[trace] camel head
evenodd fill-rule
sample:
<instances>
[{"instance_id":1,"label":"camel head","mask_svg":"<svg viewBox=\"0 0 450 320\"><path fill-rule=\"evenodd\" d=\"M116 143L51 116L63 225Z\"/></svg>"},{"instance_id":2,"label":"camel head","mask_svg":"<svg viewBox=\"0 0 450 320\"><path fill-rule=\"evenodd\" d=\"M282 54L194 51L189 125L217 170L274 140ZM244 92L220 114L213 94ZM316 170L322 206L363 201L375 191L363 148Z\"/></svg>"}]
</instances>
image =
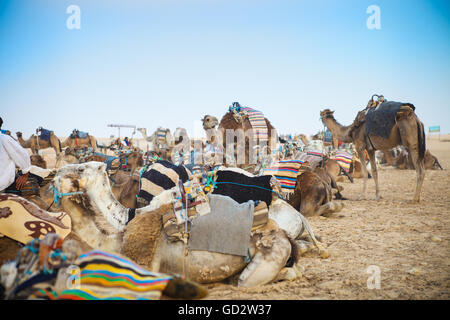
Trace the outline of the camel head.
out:
<instances>
[{"instance_id":1,"label":"camel head","mask_svg":"<svg viewBox=\"0 0 450 320\"><path fill-rule=\"evenodd\" d=\"M320 112L320 116L323 123L326 124L325 121L327 119L334 119L334 111L332 111L329 109L324 109L324 110Z\"/></svg>"},{"instance_id":2,"label":"camel head","mask_svg":"<svg viewBox=\"0 0 450 320\"><path fill-rule=\"evenodd\" d=\"M18 139L21 139L22 137L22 133L20 132L16 132L16 137L17 135Z\"/></svg>"},{"instance_id":3,"label":"camel head","mask_svg":"<svg viewBox=\"0 0 450 320\"><path fill-rule=\"evenodd\" d=\"M212 129L216 127L219 123L217 118L213 116L209 115L205 115L203 119L200 120L202 121L204 130Z\"/></svg>"},{"instance_id":4,"label":"camel head","mask_svg":"<svg viewBox=\"0 0 450 320\"><path fill-rule=\"evenodd\" d=\"M146 128L137 128L137 132L138 131L145 137L147 136L147 132Z\"/></svg>"},{"instance_id":5,"label":"camel head","mask_svg":"<svg viewBox=\"0 0 450 320\"><path fill-rule=\"evenodd\" d=\"M108 177L106 171L106 163L92 161L80 164L69 164L62 167L58 170L53 180L53 185L60 193L85 192L91 190L99 192L99 186L105 185L109 187Z\"/></svg>"},{"instance_id":6,"label":"camel head","mask_svg":"<svg viewBox=\"0 0 450 320\"><path fill-rule=\"evenodd\" d=\"M46 162L41 155L32 155L31 154L30 159L31 164L42 168L45 169L47 169L47 165Z\"/></svg>"}]
</instances>

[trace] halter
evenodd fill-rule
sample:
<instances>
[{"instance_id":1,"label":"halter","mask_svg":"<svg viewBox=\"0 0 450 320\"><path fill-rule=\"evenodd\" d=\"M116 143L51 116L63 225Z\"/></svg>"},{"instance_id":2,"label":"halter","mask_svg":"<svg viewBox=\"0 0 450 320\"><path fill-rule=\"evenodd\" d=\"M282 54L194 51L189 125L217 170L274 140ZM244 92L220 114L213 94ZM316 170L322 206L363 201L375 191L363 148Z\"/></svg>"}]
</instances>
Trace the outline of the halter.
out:
<instances>
[{"instance_id":1,"label":"halter","mask_svg":"<svg viewBox=\"0 0 450 320\"><path fill-rule=\"evenodd\" d=\"M54 200L53 200L56 205L62 197L66 196L79 195L83 194L83 192L81 191L65 193L62 193L57 190L54 185L52 185L52 189L54 194Z\"/></svg>"}]
</instances>

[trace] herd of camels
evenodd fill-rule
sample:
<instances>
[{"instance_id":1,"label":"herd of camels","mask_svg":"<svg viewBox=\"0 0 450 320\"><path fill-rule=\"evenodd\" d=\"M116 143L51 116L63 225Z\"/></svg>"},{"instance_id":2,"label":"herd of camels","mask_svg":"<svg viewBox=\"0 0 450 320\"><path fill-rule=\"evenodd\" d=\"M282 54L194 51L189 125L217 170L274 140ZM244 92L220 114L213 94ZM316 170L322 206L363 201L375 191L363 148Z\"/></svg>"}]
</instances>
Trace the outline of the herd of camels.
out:
<instances>
[{"instance_id":1,"label":"herd of camels","mask_svg":"<svg viewBox=\"0 0 450 320\"><path fill-rule=\"evenodd\" d=\"M217 282L238 274L238 286L251 287L278 280L295 278L300 272L293 257L305 248L317 248L323 259L328 256L327 250L314 234L305 217L313 215L325 215L342 210L344 204L333 201L333 195L337 197L342 189L336 183L339 170L332 161L307 171L298 177L293 195L286 201L273 194L273 200L269 210L269 220L265 226L251 234L250 260L240 256L206 251L191 251L187 255L184 241L170 242L161 233L161 222L164 215L172 210L178 192L173 189L165 190L154 198L148 206L138 208L136 197L140 185L135 176L119 171L113 176L108 176L105 163L93 160L78 164L75 160L67 162L59 168L51 182L41 188L40 197L32 197L28 199L43 211L68 212L72 220L72 232L68 239L75 239L85 247L122 253L140 265L157 272L188 274L190 279L199 283ZM380 199L375 151L380 150L385 152L399 145L403 145L411 156L417 176L413 201L419 202L425 171L426 152L424 127L411 107L407 103L398 110L388 139L367 133L366 124L359 113L354 123L348 126L340 125L334 117L334 111L327 109L320 112L321 121L332 133L334 138L345 143L353 143L359 159L366 159L367 152L375 185L375 198ZM54 148L57 155L70 156L61 149L67 147L86 146L97 150L96 138L89 135L85 138L70 137L62 142L51 132L49 141L40 139L37 135L33 135L27 140L23 140L21 132L17 132L17 139L23 147L28 148L36 155L39 149ZM249 129L252 125L246 117L242 122L237 121L229 110L220 120L208 114L201 119L206 133L206 141L211 144L217 143L228 129ZM155 135L148 137L145 129L138 129L146 140L152 143L156 154L167 159L171 149L181 141L178 128L173 137L168 130L166 140L170 143L170 148L163 148L155 141ZM220 170L233 170L250 177L256 176L247 170L250 154L246 147L244 164L229 168L223 165ZM275 134L271 134L275 129L269 120L265 119L269 133L268 154L277 147L278 140ZM128 164L134 168L142 167L142 156L137 150L128 154ZM360 198L365 199L366 185L369 174L365 161L361 161L361 171L364 182ZM53 192L56 188L60 194L75 194L61 199L59 203L55 205ZM194 177L193 184L201 181ZM307 142L304 136L301 141Z\"/></svg>"}]
</instances>

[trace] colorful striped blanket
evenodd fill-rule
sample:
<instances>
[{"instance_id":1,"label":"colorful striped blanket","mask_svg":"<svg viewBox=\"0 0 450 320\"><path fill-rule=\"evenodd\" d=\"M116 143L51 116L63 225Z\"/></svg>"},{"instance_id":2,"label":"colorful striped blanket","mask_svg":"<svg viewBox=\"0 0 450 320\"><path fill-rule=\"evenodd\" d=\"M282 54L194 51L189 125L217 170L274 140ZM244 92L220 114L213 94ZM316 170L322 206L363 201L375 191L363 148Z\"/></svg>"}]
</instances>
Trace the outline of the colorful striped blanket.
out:
<instances>
[{"instance_id":1,"label":"colorful striped blanket","mask_svg":"<svg viewBox=\"0 0 450 320\"><path fill-rule=\"evenodd\" d=\"M347 152L343 151L337 151L336 154L333 159L337 161L342 168L347 172L349 172L353 157L353 155Z\"/></svg>"},{"instance_id":2,"label":"colorful striped blanket","mask_svg":"<svg viewBox=\"0 0 450 320\"><path fill-rule=\"evenodd\" d=\"M80 256L75 263L80 268L78 288L72 288L63 291L58 295L58 299L83 300L96 300L100 299L117 300L148 300L159 299L163 291L172 277L167 275L148 271L142 268L130 260L119 255L98 250L94 250Z\"/></svg>"},{"instance_id":3,"label":"colorful striped blanket","mask_svg":"<svg viewBox=\"0 0 450 320\"><path fill-rule=\"evenodd\" d=\"M308 162L303 160L284 160L276 162L276 164L269 168L264 169L264 175L272 175L280 182L283 193L283 196L288 196L289 193L293 193L295 189L297 177L305 171L308 165Z\"/></svg>"},{"instance_id":4,"label":"colorful striped blanket","mask_svg":"<svg viewBox=\"0 0 450 320\"><path fill-rule=\"evenodd\" d=\"M267 125L263 113L257 110L248 107L244 107L243 110L248 114L248 118L253 129L254 139L255 141L259 139L259 141L268 141L269 137Z\"/></svg>"}]
</instances>

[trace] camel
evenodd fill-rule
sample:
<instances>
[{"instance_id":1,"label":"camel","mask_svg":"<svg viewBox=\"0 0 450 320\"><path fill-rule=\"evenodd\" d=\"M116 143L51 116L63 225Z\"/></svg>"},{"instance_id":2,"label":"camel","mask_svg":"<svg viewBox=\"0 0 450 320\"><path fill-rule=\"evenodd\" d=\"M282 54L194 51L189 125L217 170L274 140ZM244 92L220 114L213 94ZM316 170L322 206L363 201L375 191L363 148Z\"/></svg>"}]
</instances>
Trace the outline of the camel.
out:
<instances>
[{"instance_id":1,"label":"camel","mask_svg":"<svg viewBox=\"0 0 450 320\"><path fill-rule=\"evenodd\" d=\"M333 213L341 211L345 204L332 201L332 188L335 188L339 191L343 190L337 186L333 178L324 168L316 167L314 171L308 170L297 177L296 185L294 193L289 200L289 204L300 212L305 216L328 216Z\"/></svg>"},{"instance_id":2,"label":"camel","mask_svg":"<svg viewBox=\"0 0 450 320\"><path fill-rule=\"evenodd\" d=\"M47 169L47 164L45 160L44 160L42 156L35 154L31 155L30 154L30 159L31 165L34 165L40 167L44 169Z\"/></svg>"},{"instance_id":3,"label":"camel","mask_svg":"<svg viewBox=\"0 0 450 320\"><path fill-rule=\"evenodd\" d=\"M360 159L365 159L365 150L367 150L369 157L376 190L376 201L381 198L379 190L377 169L375 155L375 150L388 150L399 145L405 146L411 154L416 170L417 175L415 191L413 199L414 202L420 202L420 194L425 174L423 161L425 153L425 138L424 127L410 106L406 104L401 107L396 116L396 121L390 132L389 139L366 133L366 122L362 119L363 111L360 112L352 125L348 126L344 126L338 123L334 117L334 111L327 109L320 112L321 119L323 123L333 134L338 140L348 143L353 143ZM368 173L365 163L361 163L364 182L360 199L365 199L366 188Z\"/></svg>"},{"instance_id":4,"label":"camel","mask_svg":"<svg viewBox=\"0 0 450 320\"><path fill-rule=\"evenodd\" d=\"M415 169L414 164L410 155L405 149L404 151L399 154L395 159L395 161L394 166L399 169ZM443 170L443 169L438 160L436 156L432 155L430 151L426 150L424 158L424 169L427 170L435 170L439 169Z\"/></svg>"},{"instance_id":5,"label":"camel","mask_svg":"<svg viewBox=\"0 0 450 320\"><path fill-rule=\"evenodd\" d=\"M79 159L72 154L73 152L72 148L69 147L67 148L57 156L56 160L55 169L57 170L66 165L66 164L70 164L79 163Z\"/></svg>"},{"instance_id":6,"label":"camel","mask_svg":"<svg viewBox=\"0 0 450 320\"><path fill-rule=\"evenodd\" d=\"M33 134L28 140L24 140L21 132L16 132L18 140L22 147L31 149L33 154L38 154L39 149L53 148L58 156L61 151L61 142L52 131L50 134L50 139L49 141L41 139L40 136Z\"/></svg>"},{"instance_id":7,"label":"camel","mask_svg":"<svg viewBox=\"0 0 450 320\"><path fill-rule=\"evenodd\" d=\"M250 147L250 138L248 134L253 131L248 130L253 128L247 115L245 115L237 119L235 113L229 110L221 119L218 127L219 139L223 148L226 152L226 156L229 156L236 161L236 166L243 168L251 168L257 165L255 157L251 158ZM268 131L269 139L266 146L264 146L262 150L258 150L260 146L257 143L252 152L255 156L259 158L265 154L271 155L273 149L276 147L278 138L275 129L267 118L264 118ZM234 155L228 155L227 146L227 132L231 132L234 136ZM241 141L245 142L242 146L237 144ZM238 163L242 161L242 157L244 157L244 163ZM240 136L242 134L246 135L244 137ZM260 153L255 155L255 151ZM261 144L261 141L257 141Z\"/></svg>"},{"instance_id":8,"label":"camel","mask_svg":"<svg viewBox=\"0 0 450 320\"><path fill-rule=\"evenodd\" d=\"M97 142L94 136L88 134L86 138L78 138L78 130L75 129L69 137L61 143L61 147L68 147L72 148L84 146L92 148L94 152L97 152L98 147L97 146Z\"/></svg>"},{"instance_id":9,"label":"camel","mask_svg":"<svg viewBox=\"0 0 450 320\"><path fill-rule=\"evenodd\" d=\"M276 218L270 218L268 225L252 233L252 245L250 249L251 262L249 264L244 257L213 252L187 250L182 241L169 242L161 231L163 215L172 212L177 195L176 188L165 191L154 198L148 206L133 210L124 207L114 197L110 190L109 182L105 169L107 165L97 162L67 165L59 170L54 180L54 186L60 193L82 192L82 195L61 198L62 209L71 215L73 231L93 248L122 253L144 267L156 272L184 273L192 280L199 283L207 283L220 281L240 272L238 286L251 287L274 281L281 274L293 274L284 268L295 245L292 239L297 238L303 230L301 224L306 223L305 227L318 248L323 249L317 241L308 223L295 209L284 203L288 208L278 209L277 214L286 220L286 216L293 215L298 219L297 228L298 232L288 237L287 232L279 227ZM292 219L286 223L292 228Z\"/></svg>"},{"instance_id":10,"label":"camel","mask_svg":"<svg viewBox=\"0 0 450 320\"><path fill-rule=\"evenodd\" d=\"M137 129L148 143L148 151L155 151L158 155L164 159L170 159L171 151L174 146L174 138L169 129L165 129L159 126L158 128L151 136L147 136L147 132L146 128L137 128ZM163 133L164 131L164 137L158 137L158 132Z\"/></svg>"}]
</instances>

